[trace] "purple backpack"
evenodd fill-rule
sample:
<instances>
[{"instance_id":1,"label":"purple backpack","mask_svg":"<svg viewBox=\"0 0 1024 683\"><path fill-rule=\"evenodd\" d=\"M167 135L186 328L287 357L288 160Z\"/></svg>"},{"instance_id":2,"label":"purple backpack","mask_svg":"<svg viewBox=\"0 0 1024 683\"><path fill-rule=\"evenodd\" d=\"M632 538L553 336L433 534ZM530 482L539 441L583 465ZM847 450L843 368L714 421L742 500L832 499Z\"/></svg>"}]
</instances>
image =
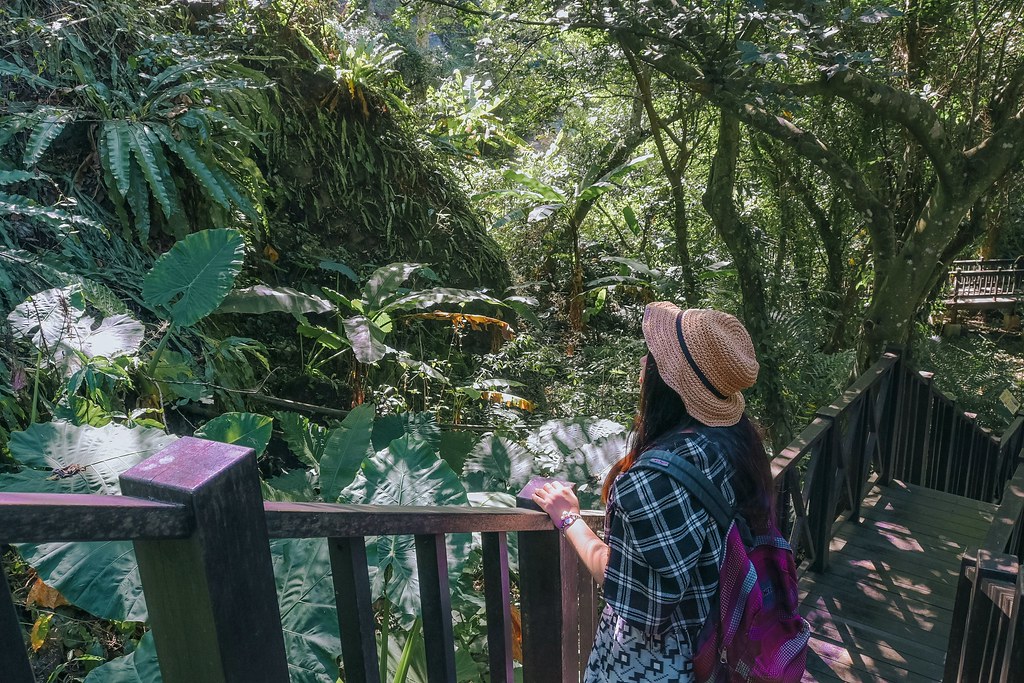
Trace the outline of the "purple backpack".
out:
<instances>
[{"instance_id":1,"label":"purple backpack","mask_svg":"<svg viewBox=\"0 0 1024 683\"><path fill-rule=\"evenodd\" d=\"M711 612L699 635L693 652L696 683L799 683L805 671L810 628L799 612L797 577L792 550L772 522L767 534L752 537L744 520L735 514L720 491L699 468L682 458L665 451L651 450L642 454L635 466L661 471L672 477L702 503L723 533L725 549L721 570L718 598L718 613Z\"/></svg>"}]
</instances>

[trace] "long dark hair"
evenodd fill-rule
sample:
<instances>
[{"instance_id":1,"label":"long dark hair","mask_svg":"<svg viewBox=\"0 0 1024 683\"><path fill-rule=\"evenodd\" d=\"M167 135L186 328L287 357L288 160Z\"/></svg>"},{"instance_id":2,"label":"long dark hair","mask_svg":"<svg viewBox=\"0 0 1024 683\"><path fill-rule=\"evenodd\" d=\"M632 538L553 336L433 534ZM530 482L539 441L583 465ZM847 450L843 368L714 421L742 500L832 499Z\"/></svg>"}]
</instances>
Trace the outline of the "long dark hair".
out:
<instances>
[{"instance_id":1,"label":"long dark hair","mask_svg":"<svg viewBox=\"0 0 1024 683\"><path fill-rule=\"evenodd\" d=\"M602 500L607 503L611 487L617 475L633 466L639 455L669 433L689 430L701 433L714 443L720 444L723 453L737 474L732 482L740 514L755 531L766 529L770 520L774 518L774 500L772 475L761 432L744 412L737 424L729 427L708 427L689 414L680 396L663 381L652 355L648 355L642 379L639 406L632 430L630 447L625 456L612 466L602 488Z\"/></svg>"}]
</instances>

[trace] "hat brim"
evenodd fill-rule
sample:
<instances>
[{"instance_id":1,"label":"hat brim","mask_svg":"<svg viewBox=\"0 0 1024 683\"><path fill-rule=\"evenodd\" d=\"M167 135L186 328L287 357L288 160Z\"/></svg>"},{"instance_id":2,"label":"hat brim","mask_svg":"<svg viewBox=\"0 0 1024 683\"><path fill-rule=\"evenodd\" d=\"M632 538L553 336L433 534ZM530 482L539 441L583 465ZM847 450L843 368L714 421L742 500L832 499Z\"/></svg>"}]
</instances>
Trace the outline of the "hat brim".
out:
<instances>
[{"instance_id":1,"label":"hat brim","mask_svg":"<svg viewBox=\"0 0 1024 683\"><path fill-rule=\"evenodd\" d=\"M657 302L647 307L642 326L645 339L658 368L659 374L665 383L680 396L688 414L707 426L733 426L740 420L745 408L745 400L739 391L720 399L708 390L688 362L679 343L676 332L676 318L681 315L685 336L687 312L668 302Z\"/></svg>"}]
</instances>

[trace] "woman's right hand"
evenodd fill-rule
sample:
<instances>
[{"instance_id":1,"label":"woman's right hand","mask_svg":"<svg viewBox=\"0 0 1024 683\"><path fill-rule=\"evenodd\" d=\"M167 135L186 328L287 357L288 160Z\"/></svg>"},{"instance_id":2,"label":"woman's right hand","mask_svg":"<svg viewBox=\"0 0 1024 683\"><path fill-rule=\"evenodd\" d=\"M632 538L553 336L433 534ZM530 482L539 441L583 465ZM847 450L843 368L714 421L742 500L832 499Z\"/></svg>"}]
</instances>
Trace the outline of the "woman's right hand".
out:
<instances>
[{"instance_id":1,"label":"woman's right hand","mask_svg":"<svg viewBox=\"0 0 1024 683\"><path fill-rule=\"evenodd\" d=\"M548 514L555 527L560 527L562 520L569 515L580 515L580 505L572 487L561 482L550 482L536 490L533 494L533 500Z\"/></svg>"}]
</instances>

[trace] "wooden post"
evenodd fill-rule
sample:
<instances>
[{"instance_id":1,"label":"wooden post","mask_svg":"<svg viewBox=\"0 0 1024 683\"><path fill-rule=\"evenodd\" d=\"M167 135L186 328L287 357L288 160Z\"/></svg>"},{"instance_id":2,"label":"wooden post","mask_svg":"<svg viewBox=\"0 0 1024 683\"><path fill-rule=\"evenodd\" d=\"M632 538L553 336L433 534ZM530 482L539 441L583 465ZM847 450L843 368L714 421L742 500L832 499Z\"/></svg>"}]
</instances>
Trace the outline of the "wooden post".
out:
<instances>
[{"instance_id":1,"label":"wooden post","mask_svg":"<svg viewBox=\"0 0 1024 683\"><path fill-rule=\"evenodd\" d=\"M5 572L0 566L0 683L34 683L34 675L28 658L26 645Z\"/></svg>"},{"instance_id":2,"label":"wooden post","mask_svg":"<svg viewBox=\"0 0 1024 683\"><path fill-rule=\"evenodd\" d=\"M346 680L355 683L381 683L375 633L376 626L369 579L365 538L361 537L333 538L328 540L341 640L342 654Z\"/></svg>"},{"instance_id":3,"label":"wooden post","mask_svg":"<svg viewBox=\"0 0 1024 683\"><path fill-rule=\"evenodd\" d=\"M424 642L429 683L456 683L454 635L445 538L443 534L415 535L416 556L421 598Z\"/></svg>"},{"instance_id":4,"label":"wooden post","mask_svg":"<svg viewBox=\"0 0 1024 683\"><path fill-rule=\"evenodd\" d=\"M1018 569L1018 573L1012 607L1010 614L1006 648L999 679L1000 683L1010 683L1024 671L1024 563Z\"/></svg>"},{"instance_id":5,"label":"wooden post","mask_svg":"<svg viewBox=\"0 0 1024 683\"><path fill-rule=\"evenodd\" d=\"M977 576L977 549L968 549L961 558L961 565L956 590L944 668L943 683L959 683L966 635L971 625L969 621Z\"/></svg>"},{"instance_id":6,"label":"wooden post","mask_svg":"<svg viewBox=\"0 0 1024 683\"><path fill-rule=\"evenodd\" d=\"M814 469L811 475L808 498L808 522L811 540L814 550L814 560L810 566L811 571L822 572L827 571L829 564L829 550L835 507L833 494L836 475L835 459L837 455L838 437L836 424L833 418L818 414L819 419L828 420L828 430L816 447L820 450L811 454Z\"/></svg>"},{"instance_id":7,"label":"wooden post","mask_svg":"<svg viewBox=\"0 0 1024 683\"><path fill-rule=\"evenodd\" d=\"M577 572L575 566L575 552L553 527L551 531L519 532L519 556L524 680L551 683L574 683L578 682L577 623L575 608ZM531 499L519 496L516 503L519 508L540 510Z\"/></svg>"},{"instance_id":8,"label":"wooden post","mask_svg":"<svg viewBox=\"0 0 1024 683\"><path fill-rule=\"evenodd\" d=\"M262 498L253 449L185 437L119 476L122 490L127 495L186 505L195 519L195 533L186 540L134 542L164 683L248 683L252 681L287 682L288 671Z\"/></svg>"},{"instance_id":9,"label":"wooden post","mask_svg":"<svg viewBox=\"0 0 1024 683\"><path fill-rule=\"evenodd\" d=\"M483 563L490 679L492 683L513 683L514 679L510 578L509 574L507 537L505 532L486 532L481 534L482 540Z\"/></svg>"},{"instance_id":10,"label":"wooden post","mask_svg":"<svg viewBox=\"0 0 1024 683\"><path fill-rule=\"evenodd\" d=\"M898 401L900 361L896 353L886 352L897 357L896 362L891 366L882 381L871 409L877 436L878 462L878 476L877 483L882 486L888 485L892 477L895 439L894 435L895 417Z\"/></svg>"}]
</instances>

